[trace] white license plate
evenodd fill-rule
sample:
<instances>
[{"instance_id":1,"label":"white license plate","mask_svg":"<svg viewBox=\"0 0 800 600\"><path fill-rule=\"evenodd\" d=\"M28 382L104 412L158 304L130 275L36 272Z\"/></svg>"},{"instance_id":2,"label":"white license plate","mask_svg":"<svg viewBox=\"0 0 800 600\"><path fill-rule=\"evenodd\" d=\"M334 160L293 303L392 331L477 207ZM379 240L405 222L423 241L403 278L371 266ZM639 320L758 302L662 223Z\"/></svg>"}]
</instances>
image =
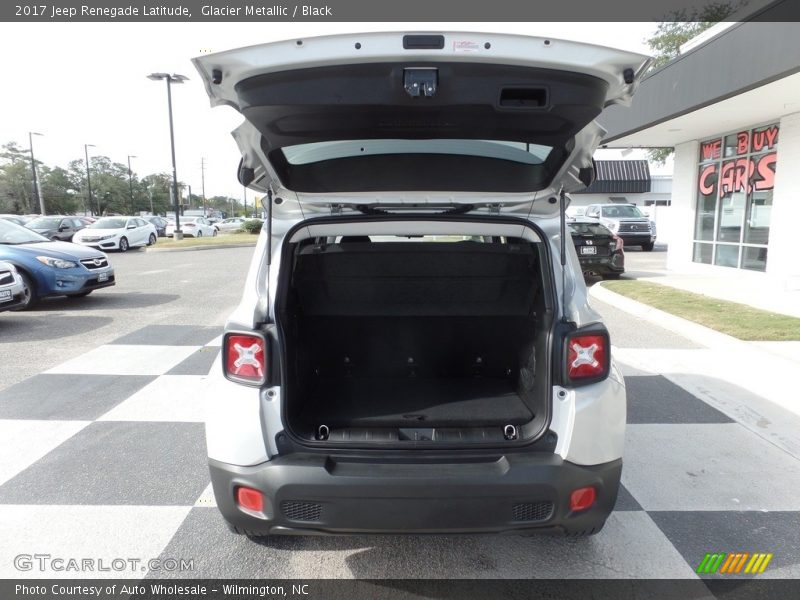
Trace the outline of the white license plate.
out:
<instances>
[{"instance_id":1,"label":"white license plate","mask_svg":"<svg viewBox=\"0 0 800 600\"><path fill-rule=\"evenodd\" d=\"M97 278L98 282L104 282L108 280L109 278L109 273L100 273Z\"/></svg>"},{"instance_id":2,"label":"white license plate","mask_svg":"<svg viewBox=\"0 0 800 600\"><path fill-rule=\"evenodd\" d=\"M4 290L0 291L0 302L8 302L8 301L12 300L12 294L10 290Z\"/></svg>"},{"instance_id":3,"label":"white license plate","mask_svg":"<svg viewBox=\"0 0 800 600\"><path fill-rule=\"evenodd\" d=\"M584 255L593 255L597 254L597 248L594 246L582 246L581 249L581 254Z\"/></svg>"}]
</instances>

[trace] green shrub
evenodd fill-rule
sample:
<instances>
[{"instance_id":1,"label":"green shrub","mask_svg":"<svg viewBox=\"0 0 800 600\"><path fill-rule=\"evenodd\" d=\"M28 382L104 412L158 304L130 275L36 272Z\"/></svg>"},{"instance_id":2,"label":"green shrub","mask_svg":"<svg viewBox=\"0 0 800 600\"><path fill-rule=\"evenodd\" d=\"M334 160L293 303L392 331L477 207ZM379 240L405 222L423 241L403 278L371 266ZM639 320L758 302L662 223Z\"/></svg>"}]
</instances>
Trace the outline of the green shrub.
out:
<instances>
[{"instance_id":1,"label":"green shrub","mask_svg":"<svg viewBox=\"0 0 800 600\"><path fill-rule=\"evenodd\" d=\"M259 234L263 224L263 220L259 219L251 219L246 221L242 224L241 231L253 234Z\"/></svg>"}]
</instances>

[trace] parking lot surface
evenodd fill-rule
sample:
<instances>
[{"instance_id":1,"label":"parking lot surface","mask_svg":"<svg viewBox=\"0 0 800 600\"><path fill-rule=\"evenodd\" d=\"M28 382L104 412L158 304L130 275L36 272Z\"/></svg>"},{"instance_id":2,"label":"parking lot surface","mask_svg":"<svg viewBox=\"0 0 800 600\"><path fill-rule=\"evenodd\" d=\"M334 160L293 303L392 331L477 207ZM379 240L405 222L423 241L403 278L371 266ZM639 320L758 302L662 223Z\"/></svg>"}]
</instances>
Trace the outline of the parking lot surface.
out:
<instances>
[{"instance_id":1,"label":"parking lot surface","mask_svg":"<svg viewBox=\"0 0 800 600\"><path fill-rule=\"evenodd\" d=\"M0 577L166 576L170 577L549 578L696 578L695 570L707 552L766 552L775 554L763 577L800 577L800 458L739 423L734 413L705 400L671 367L681 361L715 360L711 350L593 299L592 305L606 317L616 357L628 384L628 423L621 491L616 508L602 532L588 539L503 536L388 536L278 537L259 544L229 533L215 508L208 484L200 398L207 372L217 352L224 319L237 302L251 249L239 249L111 255L120 284L82 300L48 300L38 311L0 315ZM110 560L119 557L191 559L191 571L88 572L17 571L13 558L20 553ZM705 392L725 394L729 384L707 380ZM639 255L629 254L629 268Z\"/></svg>"}]
</instances>

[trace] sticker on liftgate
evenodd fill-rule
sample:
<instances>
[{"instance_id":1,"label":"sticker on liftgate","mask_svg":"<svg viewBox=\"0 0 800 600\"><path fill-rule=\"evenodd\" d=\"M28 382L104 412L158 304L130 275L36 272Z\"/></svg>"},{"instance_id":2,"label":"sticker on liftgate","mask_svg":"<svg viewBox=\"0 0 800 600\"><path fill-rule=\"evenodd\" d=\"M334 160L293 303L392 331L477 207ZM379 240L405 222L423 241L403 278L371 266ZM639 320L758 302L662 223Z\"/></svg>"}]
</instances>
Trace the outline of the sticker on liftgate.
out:
<instances>
[{"instance_id":1,"label":"sticker on liftgate","mask_svg":"<svg viewBox=\"0 0 800 600\"><path fill-rule=\"evenodd\" d=\"M479 49L479 43L472 41L453 41L453 52L477 52Z\"/></svg>"}]
</instances>

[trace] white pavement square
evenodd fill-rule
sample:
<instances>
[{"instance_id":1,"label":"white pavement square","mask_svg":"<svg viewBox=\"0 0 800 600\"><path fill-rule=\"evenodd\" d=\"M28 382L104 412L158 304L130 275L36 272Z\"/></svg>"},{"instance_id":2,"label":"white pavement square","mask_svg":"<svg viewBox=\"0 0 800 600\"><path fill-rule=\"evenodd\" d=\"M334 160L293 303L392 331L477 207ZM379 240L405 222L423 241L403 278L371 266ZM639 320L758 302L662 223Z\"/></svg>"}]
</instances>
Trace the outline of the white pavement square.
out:
<instances>
[{"instance_id":1,"label":"white pavement square","mask_svg":"<svg viewBox=\"0 0 800 600\"><path fill-rule=\"evenodd\" d=\"M0 485L12 478L88 425L91 421L20 420L0 420Z\"/></svg>"},{"instance_id":2,"label":"white pavement square","mask_svg":"<svg viewBox=\"0 0 800 600\"><path fill-rule=\"evenodd\" d=\"M800 462L784 451L766 442L739 424L644 424L627 426L622 482L646 511L800 511Z\"/></svg>"},{"instance_id":3,"label":"white pavement square","mask_svg":"<svg viewBox=\"0 0 800 600\"><path fill-rule=\"evenodd\" d=\"M0 544L0 578L139 578L145 576L148 560L157 558L185 519L191 507L131 506L58 506L4 505L0 513L0 540L14 540L13 544ZM62 563L47 562L41 565L47 568L41 569L38 561L29 570L19 570L15 565L15 557L20 554L32 555L37 554L64 559ZM66 568L71 557L80 561L85 558L94 560L94 570L71 570ZM125 570L111 568L113 559L123 559ZM133 565L126 560L132 557L141 560L139 564ZM108 571L97 570L104 565Z\"/></svg>"},{"instance_id":4,"label":"white pavement square","mask_svg":"<svg viewBox=\"0 0 800 600\"><path fill-rule=\"evenodd\" d=\"M162 375L181 362L198 350L201 346L114 345L100 346L75 358L65 362L45 372L54 373L124 375Z\"/></svg>"},{"instance_id":5,"label":"white pavement square","mask_svg":"<svg viewBox=\"0 0 800 600\"><path fill-rule=\"evenodd\" d=\"M97 420L104 421L161 421L184 422L203 422L205 413L202 393L207 384L207 376L177 375L164 375L132 395Z\"/></svg>"}]
</instances>

